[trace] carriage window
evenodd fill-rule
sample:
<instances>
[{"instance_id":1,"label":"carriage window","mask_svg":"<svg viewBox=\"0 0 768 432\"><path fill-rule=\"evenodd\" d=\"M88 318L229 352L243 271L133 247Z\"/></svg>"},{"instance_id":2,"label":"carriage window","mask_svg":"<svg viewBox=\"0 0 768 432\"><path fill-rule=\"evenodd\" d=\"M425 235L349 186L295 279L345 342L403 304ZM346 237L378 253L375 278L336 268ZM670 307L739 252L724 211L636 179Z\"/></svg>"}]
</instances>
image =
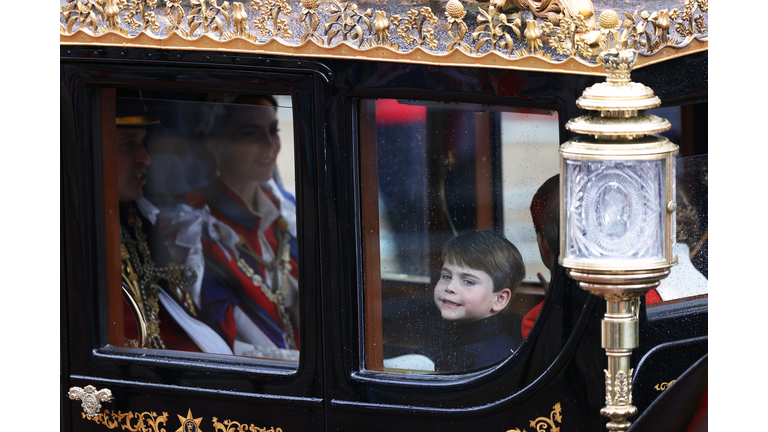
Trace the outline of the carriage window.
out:
<instances>
[{"instance_id":1,"label":"carriage window","mask_svg":"<svg viewBox=\"0 0 768 432\"><path fill-rule=\"evenodd\" d=\"M532 219L531 203L539 188L559 172L559 129L557 112L468 104L450 104L405 100L362 100L359 105L365 286L365 366L366 370L415 373L454 373L487 367L510 357L522 342L521 322L524 315L543 300L544 287L537 273L546 281L549 277Z\"/></svg>"},{"instance_id":2,"label":"carriage window","mask_svg":"<svg viewBox=\"0 0 768 432\"><path fill-rule=\"evenodd\" d=\"M676 159L677 204L676 221L676 242L674 251L678 258L678 265L671 268L670 275L661 281L660 285L646 295L646 302L649 308L689 300L708 297L708 155L681 157Z\"/></svg>"},{"instance_id":3,"label":"carriage window","mask_svg":"<svg viewBox=\"0 0 768 432\"><path fill-rule=\"evenodd\" d=\"M121 294L110 291L110 345L234 355L281 360L295 368L300 349L299 320L299 295L292 113L290 96L257 94L179 93L166 91L102 89L102 132L104 155L105 202L114 204L119 220L107 220L119 242L120 275L109 275L111 280L121 279Z\"/></svg>"}]
</instances>

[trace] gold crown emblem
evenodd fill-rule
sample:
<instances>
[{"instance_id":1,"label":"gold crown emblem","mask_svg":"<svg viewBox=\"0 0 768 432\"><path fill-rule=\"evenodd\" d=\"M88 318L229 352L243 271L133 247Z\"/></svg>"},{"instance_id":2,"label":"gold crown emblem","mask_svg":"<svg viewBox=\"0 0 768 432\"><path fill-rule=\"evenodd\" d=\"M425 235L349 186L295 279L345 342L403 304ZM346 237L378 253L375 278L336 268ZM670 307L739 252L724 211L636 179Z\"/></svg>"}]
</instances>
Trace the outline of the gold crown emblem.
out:
<instances>
[{"instance_id":1,"label":"gold crown emblem","mask_svg":"<svg viewBox=\"0 0 768 432\"><path fill-rule=\"evenodd\" d=\"M602 51L598 57L598 62L602 64L607 73L607 82L616 83L630 82L630 72L637 59L637 51L631 49L627 50L619 51L615 49L611 49L606 51Z\"/></svg>"}]
</instances>

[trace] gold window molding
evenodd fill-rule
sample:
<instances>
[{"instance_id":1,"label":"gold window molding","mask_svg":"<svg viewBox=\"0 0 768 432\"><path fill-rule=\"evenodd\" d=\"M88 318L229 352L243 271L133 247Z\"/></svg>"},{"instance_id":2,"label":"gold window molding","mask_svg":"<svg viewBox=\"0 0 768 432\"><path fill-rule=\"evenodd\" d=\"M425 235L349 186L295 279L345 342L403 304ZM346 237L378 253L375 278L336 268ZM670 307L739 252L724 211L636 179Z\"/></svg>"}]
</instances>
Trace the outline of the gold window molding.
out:
<instances>
[{"instance_id":1,"label":"gold window molding","mask_svg":"<svg viewBox=\"0 0 768 432\"><path fill-rule=\"evenodd\" d=\"M439 65L504 68L595 75L605 75L596 58L601 51L612 48L634 48L640 55L634 69L708 49L708 0L669 0L669 7L656 11L643 9L643 0L632 0L620 11L586 0L552 0L540 2L525 0L492 0L485 2L450 0L440 3L441 11L430 7L375 0L362 0L358 3L335 0L254 0L248 3L211 0L67 0L60 8L60 45L110 46L271 54L299 57L338 58Z\"/></svg>"}]
</instances>

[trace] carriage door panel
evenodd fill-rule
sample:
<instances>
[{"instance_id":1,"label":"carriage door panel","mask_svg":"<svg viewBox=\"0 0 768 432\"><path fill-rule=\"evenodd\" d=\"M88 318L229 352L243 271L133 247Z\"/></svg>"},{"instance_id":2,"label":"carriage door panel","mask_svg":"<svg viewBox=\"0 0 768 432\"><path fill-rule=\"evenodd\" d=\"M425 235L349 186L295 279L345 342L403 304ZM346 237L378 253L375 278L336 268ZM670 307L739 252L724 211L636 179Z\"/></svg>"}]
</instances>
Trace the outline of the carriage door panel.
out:
<instances>
[{"instance_id":1,"label":"carriage door panel","mask_svg":"<svg viewBox=\"0 0 768 432\"><path fill-rule=\"evenodd\" d=\"M186 73L172 83L162 82L164 74L150 67L128 73L106 67L83 68L63 65L62 78L68 81L72 103L62 109L75 118L75 136L62 137L63 155L66 283L62 287L66 296L69 367L68 386L70 430L93 431L113 429L187 431L306 431L323 430L324 419L318 342L320 329L313 292L304 287L317 285L313 257L318 255L313 226L317 218L313 194L298 186L309 182L305 173L312 172L312 99L296 100L296 92L313 93L311 76L259 73ZM230 83L213 89L204 90L208 81ZM109 77L110 84L100 83L94 76Z\"/></svg>"}]
</instances>

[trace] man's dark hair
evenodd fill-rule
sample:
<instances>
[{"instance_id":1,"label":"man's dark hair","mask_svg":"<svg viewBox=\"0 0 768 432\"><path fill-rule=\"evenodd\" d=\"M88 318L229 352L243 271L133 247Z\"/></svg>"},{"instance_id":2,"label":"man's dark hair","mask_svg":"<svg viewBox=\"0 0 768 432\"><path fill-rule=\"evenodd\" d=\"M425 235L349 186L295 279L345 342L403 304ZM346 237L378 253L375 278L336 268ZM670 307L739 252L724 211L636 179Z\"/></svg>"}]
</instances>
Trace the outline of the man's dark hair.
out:
<instances>
[{"instance_id":1,"label":"man's dark hair","mask_svg":"<svg viewBox=\"0 0 768 432\"><path fill-rule=\"evenodd\" d=\"M530 210L534 226L537 233L540 233L555 255L559 255L559 174L547 179L539 188L532 199Z\"/></svg>"},{"instance_id":2,"label":"man's dark hair","mask_svg":"<svg viewBox=\"0 0 768 432\"><path fill-rule=\"evenodd\" d=\"M491 231L472 230L463 233L449 240L444 247L442 257L445 262L468 267L486 272L492 279L494 292L498 292L505 288L509 288L513 294L519 286L525 275L525 270L522 257L518 249L508 240L503 236Z\"/></svg>"}]
</instances>

